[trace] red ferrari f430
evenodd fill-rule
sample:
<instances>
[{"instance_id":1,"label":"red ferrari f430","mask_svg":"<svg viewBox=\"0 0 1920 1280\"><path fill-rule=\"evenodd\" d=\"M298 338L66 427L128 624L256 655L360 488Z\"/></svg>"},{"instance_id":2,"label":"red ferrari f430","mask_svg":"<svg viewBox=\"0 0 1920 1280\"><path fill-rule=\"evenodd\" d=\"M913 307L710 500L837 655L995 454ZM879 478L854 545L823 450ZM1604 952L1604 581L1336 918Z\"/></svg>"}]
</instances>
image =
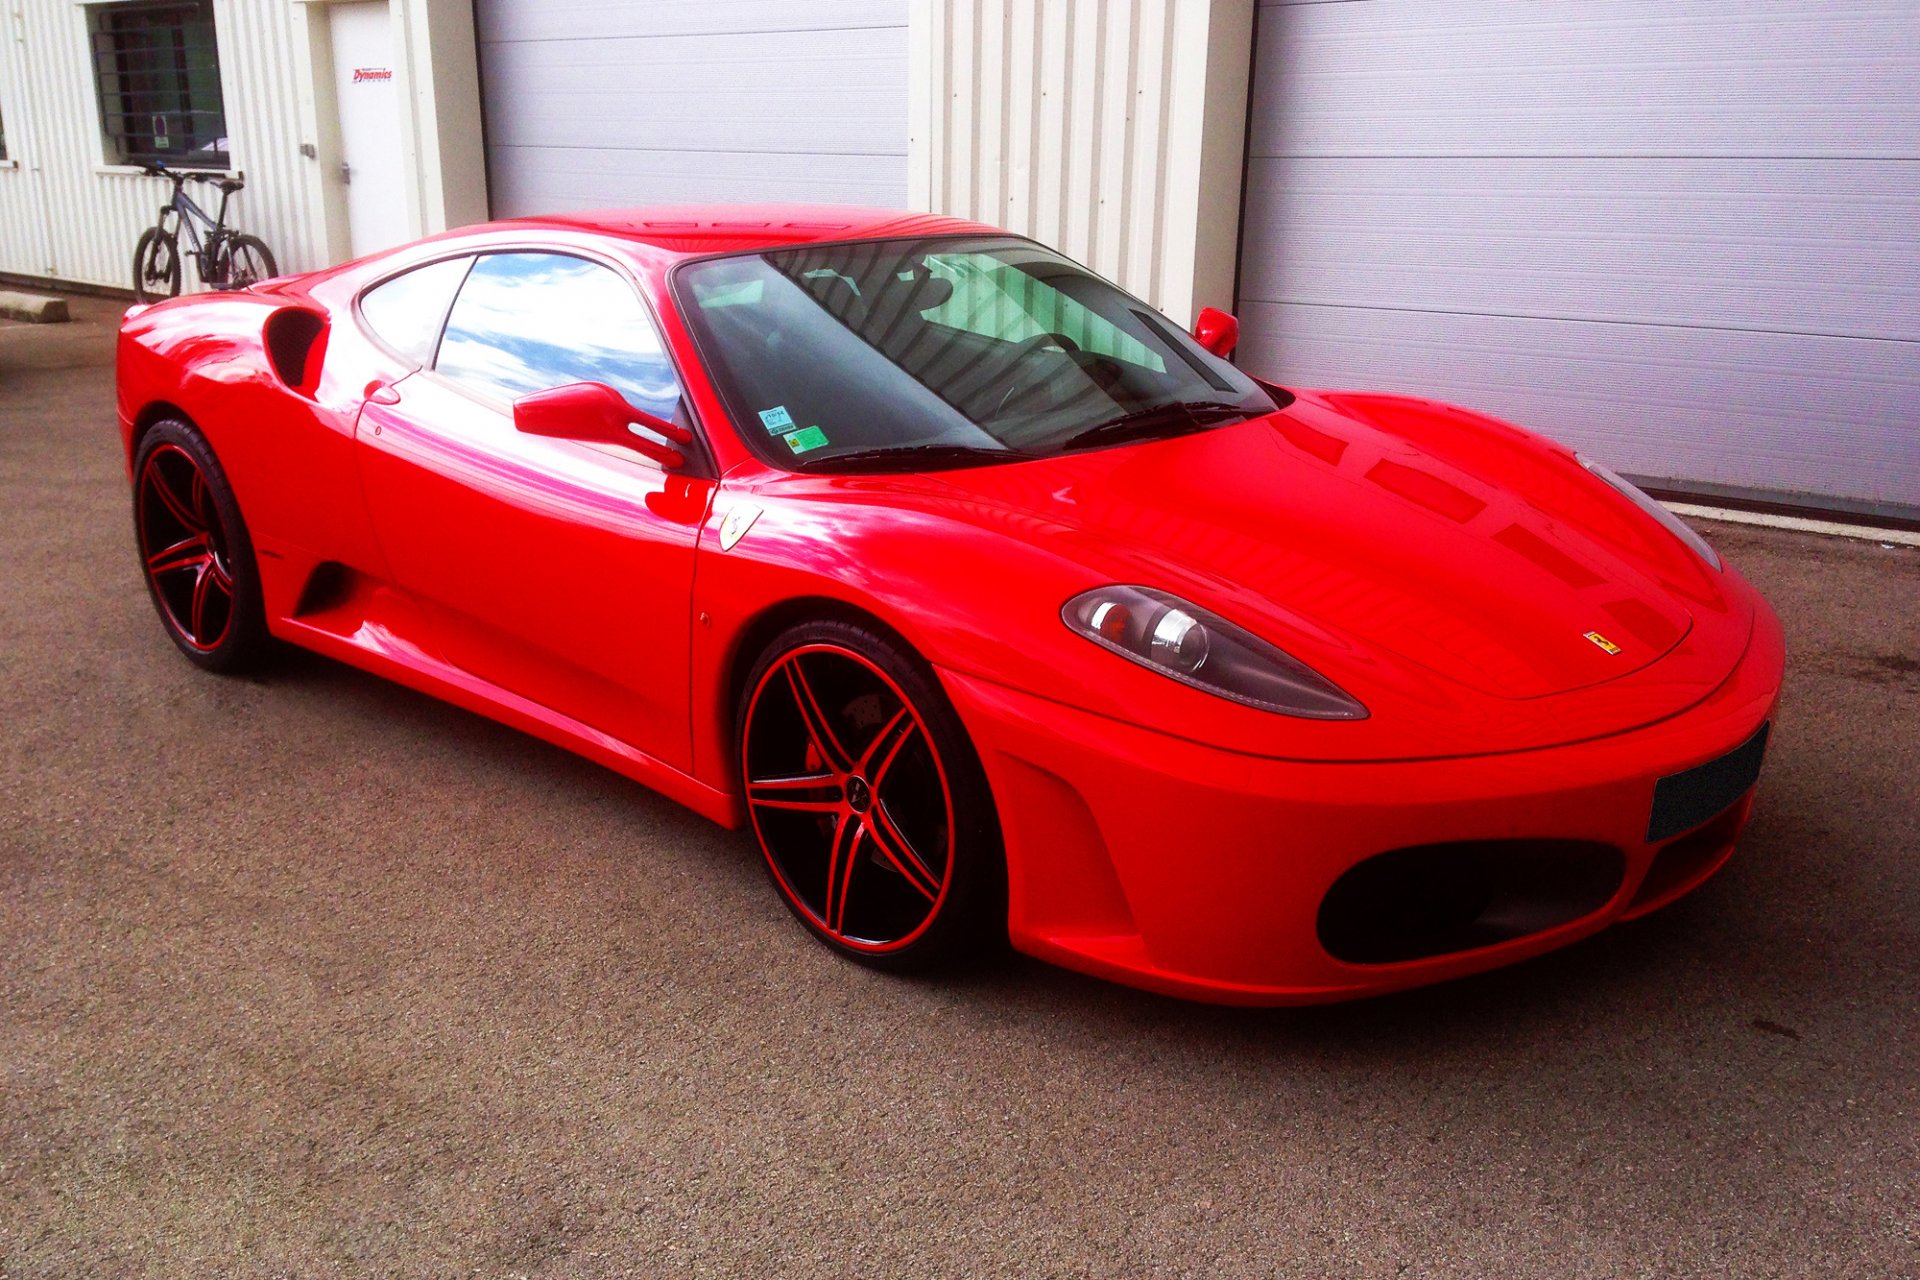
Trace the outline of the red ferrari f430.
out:
<instances>
[{"instance_id":1,"label":"red ferrari f430","mask_svg":"<svg viewBox=\"0 0 1920 1280\"><path fill-rule=\"evenodd\" d=\"M220 672L257 660L273 637L357 665L573 749L753 837L784 905L828 947L875 966L927 965L1006 939L1032 956L1161 992L1231 1003L1300 1003L1380 992L1488 969L1560 946L1685 895L1725 863L1748 817L1784 666L1781 628L1762 597L1691 530L1608 468L1541 437L1460 408L1393 395L1280 388L1229 363L1238 326L1209 309L1192 332L1046 247L974 222L853 208L644 209L489 223L315 273L130 310L118 340L118 405L142 568L165 632L193 663Z\"/></svg>"}]
</instances>

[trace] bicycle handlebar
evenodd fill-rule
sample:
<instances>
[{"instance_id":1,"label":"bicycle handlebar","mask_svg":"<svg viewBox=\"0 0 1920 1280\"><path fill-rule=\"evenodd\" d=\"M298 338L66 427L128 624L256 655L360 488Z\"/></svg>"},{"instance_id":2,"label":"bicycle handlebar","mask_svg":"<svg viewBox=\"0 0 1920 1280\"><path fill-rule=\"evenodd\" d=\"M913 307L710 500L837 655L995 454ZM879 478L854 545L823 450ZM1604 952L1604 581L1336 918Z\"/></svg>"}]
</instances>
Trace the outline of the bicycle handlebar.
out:
<instances>
[{"instance_id":1,"label":"bicycle handlebar","mask_svg":"<svg viewBox=\"0 0 1920 1280\"><path fill-rule=\"evenodd\" d=\"M227 173L175 170L158 161L151 161L140 165L141 171L144 175L168 178L177 185L192 180L213 183L232 183L231 190L236 191L243 189L243 181Z\"/></svg>"}]
</instances>

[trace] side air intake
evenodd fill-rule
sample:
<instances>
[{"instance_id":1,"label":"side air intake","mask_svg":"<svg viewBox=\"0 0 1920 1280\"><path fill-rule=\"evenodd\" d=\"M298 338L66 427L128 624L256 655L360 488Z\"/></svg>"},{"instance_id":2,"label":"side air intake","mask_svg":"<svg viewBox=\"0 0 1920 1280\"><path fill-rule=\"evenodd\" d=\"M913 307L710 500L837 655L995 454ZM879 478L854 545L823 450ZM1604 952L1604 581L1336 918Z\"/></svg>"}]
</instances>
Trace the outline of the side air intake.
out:
<instances>
[{"instance_id":1,"label":"side air intake","mask_svg":"<svg viewBox=\"0 0 1920 1280\"><path fill-rule=\"evenodd\" d=\"M274 372L283 384L302 395L311 396L317 386L325 350L325 337L328 326L324 315L298 307L283 307L273 312L264 324L263 341Z\"/></svg>"}]
</instances>

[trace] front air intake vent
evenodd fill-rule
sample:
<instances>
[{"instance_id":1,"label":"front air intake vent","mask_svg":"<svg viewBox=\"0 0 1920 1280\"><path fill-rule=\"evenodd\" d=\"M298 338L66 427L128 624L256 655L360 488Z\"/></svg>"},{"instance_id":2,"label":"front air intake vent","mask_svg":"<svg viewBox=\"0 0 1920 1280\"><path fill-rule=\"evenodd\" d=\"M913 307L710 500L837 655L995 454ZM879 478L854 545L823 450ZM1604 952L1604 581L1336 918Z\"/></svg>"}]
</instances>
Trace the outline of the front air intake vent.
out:
<instances>
[{"instance_id":1,"label":"front air intake vent","mask_svg":"<svg viewBox=\"0 0 1920 1280\"><path fill-rule=\"evenodd\" d=\"M1319 940L1330 956L1351 964L1375 965L1423 959L1499 944L1575 921L1608 905L1623 884L1627 860L1619 848L1595 842L1540 839L1511 839L1434 844L1397 849L1368 858L1342 874L1325 896L1318 915Z\"/></svg>"}]
</instances>

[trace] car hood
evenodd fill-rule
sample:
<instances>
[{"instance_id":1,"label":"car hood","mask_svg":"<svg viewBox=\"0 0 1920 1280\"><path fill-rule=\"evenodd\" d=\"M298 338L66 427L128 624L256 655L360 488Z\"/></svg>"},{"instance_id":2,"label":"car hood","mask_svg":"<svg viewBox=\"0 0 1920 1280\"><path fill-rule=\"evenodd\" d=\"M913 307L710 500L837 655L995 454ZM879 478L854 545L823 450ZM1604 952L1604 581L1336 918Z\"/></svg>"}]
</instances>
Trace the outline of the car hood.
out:
<instances>
[{"instance_id":1,"label":"car hood","mask_svg":"<svg viewBox=\"0 0 1920 1280\"><path fill-rule=\"evenodd\" d=\"M1317 395L1265 417L1172 439L941 475L941 482L983 517L1016 522L1106 579L1169 589L1250 628L1344 682L1356 668L1409 664L1496 699L1533 699L1629 676L1675 648L1694 625L1693 603L1724 614L1729 603L1699 558L1582 468L1569 452L1528 433L1444 406L1392 397Z\"/></svg>"}]
</instances>

